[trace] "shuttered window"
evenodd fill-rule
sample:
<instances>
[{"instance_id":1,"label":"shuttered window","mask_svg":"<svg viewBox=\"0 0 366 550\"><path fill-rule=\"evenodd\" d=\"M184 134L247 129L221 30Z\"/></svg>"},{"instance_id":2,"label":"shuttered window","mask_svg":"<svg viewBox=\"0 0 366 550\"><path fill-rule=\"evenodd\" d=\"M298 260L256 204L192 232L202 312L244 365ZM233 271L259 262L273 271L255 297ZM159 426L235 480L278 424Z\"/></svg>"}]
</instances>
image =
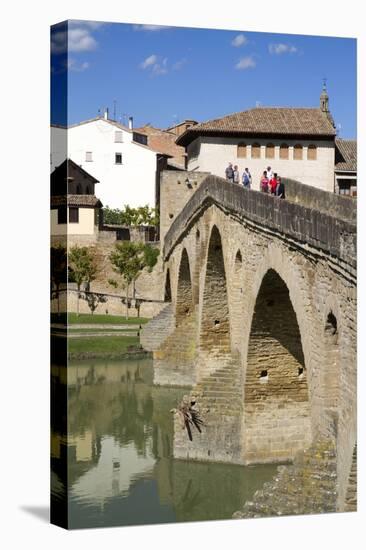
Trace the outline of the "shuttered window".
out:
<instances>
[{"instance_id":1,"label":"shuttered window","mask_svg":"<svg viewBox=\"0 0 366 550\"><path fill-rule=\"evenodd\" d=\"M66 224L67 222L67 210L66 206L61 206L59 207L58 208L58 218L57 223L60 224Z\"/></svg>"},{"instance_id":2,"label":"shuttered window","mask_svg":"<svg viewBox=\"0 0 366 550\"><path fill-rule=\"evenodd\" d=\"M317 158L317 147L314 145L312 144L308 146L307 155L307 159L310 160L316 160Z\"/></svg>"},{"instance_id":3,"label":"shuttered window","mask_svg":"<svg viewBox=\"0 0 366 550\"><path fill-rule=\"evenodd\" d=\"M303 158L303 148L301 144L296 144L294 147L294 151L293 156L294 160L302 160Z\"/></svg>"},{"instance_id":4,"label":"shuttered window","mask_svg":"<svg viewBox=\"0 0 366 550\"><path fill-rule=\"evenodd\" d=\"M289 147L287 144L283 143L280 145L280 149L279 153L280 159L285 159L286 161L289 157Z\"/></svg>"},{"instance_id":5,"label":"shuttered window","mask_svg":"<svg viewBox=\"0 0 366 550\"><path fill-rule=\"evenodd\" d=\"M121 131L115 131L115 143L122 143L123 141L123 132Z\"/></svg>"},{"instance_id":6,"label":"shuttered window","mask_svg":"<svg viewBox=\"0 0 366 550\"><path fill-rule=\"evenodd\" d=\"M247 156L247 145L244 143L239 143L237 147L237 157L240 158L246 158Z\"/></svg>"},{"instance_id":7,"label":"shuttered window","mask_svg":"<svg viewBox=\"0 0 366 550\"><path fill-rule=\"evenodd\" d=\"M261 148L260 144L257 143L253 143L251 149L251 157L254 158L261 158Z\"/></svg>"},{"instance_id":8,"label":"shuttered window","mask_svg":"<svg viewBox=\"0 0 366 550\"><path fill-rule=\"evenodd\" d=\"M266 149L265 154L266 158L271 159L273 159L275 156L275 148L274 144L270 143L266 145Z\"/></svg>"},{"instance_id":9,"label":"shuttered window","mask_svg":"<svg viewBox=\"0 0 366 550\"><path fill-rule=\"evenodd\" d=\"M85 154L85 161L88 162L92 162L93 158L92 160L92 152L88 151Z\"/></svg>"},{"instance_id":10,"label":"shuttered window","mask_svg":"<svg viewBox=\"0 0 366 550\"><path fill-rule=\"evenodd\" d=\"M79 208L75 207L70 207L69 210L69 223L79 223Z\"/></svg>"}]
</instances>

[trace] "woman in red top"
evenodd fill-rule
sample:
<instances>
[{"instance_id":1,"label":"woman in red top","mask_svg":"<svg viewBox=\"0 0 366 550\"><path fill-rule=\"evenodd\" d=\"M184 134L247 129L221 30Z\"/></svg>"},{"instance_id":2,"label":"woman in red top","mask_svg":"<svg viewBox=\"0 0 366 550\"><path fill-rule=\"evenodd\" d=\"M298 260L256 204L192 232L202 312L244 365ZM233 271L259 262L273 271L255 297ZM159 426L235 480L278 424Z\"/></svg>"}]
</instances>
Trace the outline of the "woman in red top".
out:
<instances>
[{"instance_id":1,"label":"woman in red top","mask_svg":"<svg viewBox=\"0 0 366 550\"><path fill-rule=\"evenodd\" d=\"M268 189L269 181L267 177L267 173L268 172L264 171L261 179L260 182L261 191L267 193L268 191Z\"/></svg>"},{"instance_id":2,"label":"woman in red top","mask_svg":"<svg viewBox=\"0 0 366 550\"><path fill-rule=\"evenodd\" d=\"M269 182L270 188L270 193L274 195L276 191L277 183L277 173L274 173L272 178L271 178Z\"/></svg>"}]
</instances>

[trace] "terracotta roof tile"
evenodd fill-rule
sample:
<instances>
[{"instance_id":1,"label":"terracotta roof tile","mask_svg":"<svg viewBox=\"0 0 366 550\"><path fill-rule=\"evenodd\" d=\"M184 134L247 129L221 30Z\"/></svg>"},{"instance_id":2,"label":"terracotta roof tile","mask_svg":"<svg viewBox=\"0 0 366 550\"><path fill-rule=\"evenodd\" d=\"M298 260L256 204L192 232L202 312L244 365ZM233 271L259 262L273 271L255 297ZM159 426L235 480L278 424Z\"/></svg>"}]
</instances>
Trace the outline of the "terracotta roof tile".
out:
<instances>
[{"instance_id":1,"label":"terracotta roof tile","mask_svg":"<svg viewBox=\"0 0 366 550\"><path fill-rule=\"evenodd\" d=\"M214 134L263 134L327 136L332 137L337 134L330 118L318 108L292 108L270 107L258 107L245 111L236 113L220 118L211 120L191 127L177 139L177 144L182 145L186 145L198 135L207 133Z\"/></svg>"},{"instance_id":2,"label":"terracotta roof tile","mask_svg":"<svg viewBox=\"0 0 366 550\"><path fill-rule=\"evenodd\" d=\"M70 195L59 195L51 197L51 206L55 207L60 206L66 205L70 207L101 207L102 205L101 201L94 195L74 195L68 194Z\"/></svg>"},{"instance_id":3,"label":"terracotta roof tile","mask_svg":"<svg viewBox=\"0 0 366 550\"><path fill-rule=\"evenodd\" d=\"M335 141L336 148L335 153L335 170L344 171L357 171L357 140L346 140L338 138Z\"/></svg>"}]
</instances>

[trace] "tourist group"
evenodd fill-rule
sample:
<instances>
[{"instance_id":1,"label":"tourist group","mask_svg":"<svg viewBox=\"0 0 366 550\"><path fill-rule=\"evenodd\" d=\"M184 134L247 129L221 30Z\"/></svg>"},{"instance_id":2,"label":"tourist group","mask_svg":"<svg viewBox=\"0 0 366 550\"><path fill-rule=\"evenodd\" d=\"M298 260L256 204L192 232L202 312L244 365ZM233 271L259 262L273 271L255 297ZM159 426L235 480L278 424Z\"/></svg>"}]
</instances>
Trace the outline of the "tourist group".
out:
<instances>
[{"instance_id":1,"label":"tourist group","mask_svg":"<svg viewBox=\"0 0 366 550\"><path fill-rule=\"evenodd\" d=\"M265 171L264 169L260 182L260 190L265 193L268 193L279 198L284 199L285 197L285 187L279 175L273 172L269 165ZM230 162L225 171L225 176L227 180L233 183L239 184L241 179L241 181L245 189L251 189L252 177L248 168L245 168L241 178L240 177L240 173L237 165L233 166Z\"/></svg>"}]
</instances>

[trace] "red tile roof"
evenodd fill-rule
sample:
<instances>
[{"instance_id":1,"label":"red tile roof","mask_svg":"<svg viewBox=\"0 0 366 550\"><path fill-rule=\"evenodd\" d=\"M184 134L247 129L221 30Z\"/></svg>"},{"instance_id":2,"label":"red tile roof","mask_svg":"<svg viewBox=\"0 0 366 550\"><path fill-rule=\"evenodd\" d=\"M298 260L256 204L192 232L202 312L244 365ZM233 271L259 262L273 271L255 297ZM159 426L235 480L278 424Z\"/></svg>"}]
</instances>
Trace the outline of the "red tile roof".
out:
<instances>
[{"instance_id":1,"label":"red tile roof","mask_svg":"<svg viewBox=\"0 0 366 550\"><path fill-rule=\"evenodd\" d=\"M100 200L94 195L75 195L69 194L67 195L59 195L51 197L51 207L65 206L74 207L84 207L88 208L101 207L103 206Z\"/></svg>"},{"instance_id":2,"label":"red tile roof","mask_svg":"<svg viewBox=\"0 0 366 550\"><path fill-rule=\"evenodd\" d=\"M336 148L335 153L335 171L357 171L357 140L345 140L338 137L335 141Z\"/></svg>"},{"instance_id":3,"label":"red tile roof","mask_svg":"<svg viewBox=\"0 0 366 550\"><path fill-rule=\"evenodd\" d=\"M329 116L318 108L291 108L269 107L256 107L256 108L211 120L191 127L175 141L179 145L187 145L199 135L235 135L256 134L286 136L290 135L313 136L319 136L332 138L337 134Z\"/></svg>"}]
</instances>

